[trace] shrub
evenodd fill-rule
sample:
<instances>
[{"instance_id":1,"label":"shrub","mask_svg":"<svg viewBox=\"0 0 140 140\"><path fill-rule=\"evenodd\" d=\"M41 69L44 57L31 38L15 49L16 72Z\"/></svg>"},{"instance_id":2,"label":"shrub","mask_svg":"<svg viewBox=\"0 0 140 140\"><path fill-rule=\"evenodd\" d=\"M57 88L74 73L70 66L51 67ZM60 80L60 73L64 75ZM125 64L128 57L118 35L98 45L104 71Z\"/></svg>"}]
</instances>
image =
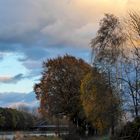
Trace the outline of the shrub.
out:
<instances>
[{"instance_id":1,"label":"shrub","mask_svg":"<svg viewBox=\"0 0 140 140\"><path fill-rule=\"evenodd\" d=\"M132 122L128 122L122 129L117 132L116 131L116 135L111 139L114 140L127 140L125 139L130 140L136 140L140 139L140 117L133 120L135 121Z\"/></svg>"}]
</instances>

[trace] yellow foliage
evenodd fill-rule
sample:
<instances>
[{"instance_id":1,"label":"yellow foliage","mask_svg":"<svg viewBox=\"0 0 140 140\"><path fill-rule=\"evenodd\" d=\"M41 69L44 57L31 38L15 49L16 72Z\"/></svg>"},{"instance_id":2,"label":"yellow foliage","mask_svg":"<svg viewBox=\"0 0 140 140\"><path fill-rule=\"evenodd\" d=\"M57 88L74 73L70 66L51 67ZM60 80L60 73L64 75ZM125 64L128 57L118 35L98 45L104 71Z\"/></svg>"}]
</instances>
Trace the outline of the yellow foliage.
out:
<instances>
[{"instance_id":1,"label":"yellow foliage","mask_svg":"<svg viewBox=\"0 0 140 140\"><path fill-rule=\"evenodd\" d=\"M86 115L88 119L92 122L93 126L94 126L99 130L101 134L107 129L109 129L109 128L111 124L112 118L118 110L117 109L118 105L117 101L118 101L116 97L113 93L111 88L107 85L105 77L101 76L103 75L97 72L98 71L94 71L89 73L88 73L83 80L81 86L81 101ZM114 120L115 122L115 117ZM115 104L115 108L114 106Z\"/></svg>"}]
</instances>

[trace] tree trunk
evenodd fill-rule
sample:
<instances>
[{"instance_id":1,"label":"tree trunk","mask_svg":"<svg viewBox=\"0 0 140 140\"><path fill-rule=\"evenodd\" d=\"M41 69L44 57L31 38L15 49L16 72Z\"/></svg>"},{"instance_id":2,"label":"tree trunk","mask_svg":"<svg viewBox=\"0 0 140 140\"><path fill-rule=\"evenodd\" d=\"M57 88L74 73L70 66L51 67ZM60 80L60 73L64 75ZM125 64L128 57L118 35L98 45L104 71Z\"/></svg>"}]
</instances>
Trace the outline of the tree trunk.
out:
<instances>
[{"instance_id":1,"label":"tree trunk","mask_svg":"<svg viewBox=\"0 0 140 140\"><path fill-rule=\"evenodd\" d=\"M138 117L139 113L138 115L138 106L135 106L135 117Z\"/></svg>"},{"instance_id":2,"label":"tree trunk","mask_svg":"<svg viewBox=\"0 0 140 140\"><path fill-rule=\"evenodd\" d=\"M114 125L112 125L111 130L111 136L114 136L115 132L114 127Z\"/></svg>"}]
</instances>

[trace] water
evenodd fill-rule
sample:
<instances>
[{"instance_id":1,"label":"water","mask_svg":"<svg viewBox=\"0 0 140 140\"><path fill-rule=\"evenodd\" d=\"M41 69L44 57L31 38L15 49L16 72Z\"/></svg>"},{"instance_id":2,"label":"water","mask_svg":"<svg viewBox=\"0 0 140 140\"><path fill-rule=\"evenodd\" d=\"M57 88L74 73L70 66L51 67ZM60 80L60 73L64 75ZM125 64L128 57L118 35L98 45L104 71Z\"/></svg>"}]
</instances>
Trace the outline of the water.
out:
<instances>
[{"instance_id":1,"label":"water","mask_svg":"<svg viewBox=\"0 0 140 140\"><path fill-rule=\"evenodd\" d=\"M25 136L54 136L57 134L55 132L41 131L17 131L15 132L0 132L0 139L13 140L14 137L18 135ZM60 134L65 135L68 134L66 133L68 132L64 132Z\"/></svg>"}]
</instances>

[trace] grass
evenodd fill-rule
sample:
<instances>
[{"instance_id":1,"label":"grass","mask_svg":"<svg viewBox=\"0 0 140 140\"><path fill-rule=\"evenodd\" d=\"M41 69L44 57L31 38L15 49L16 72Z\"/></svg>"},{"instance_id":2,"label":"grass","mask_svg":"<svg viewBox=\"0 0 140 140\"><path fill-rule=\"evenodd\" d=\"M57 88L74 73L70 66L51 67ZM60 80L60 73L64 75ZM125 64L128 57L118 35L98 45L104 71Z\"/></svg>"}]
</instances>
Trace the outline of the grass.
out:
<instances>
[{"instance_id":1,"label":"grass","mask_svg":"<svg viewBox=\"0 0 140 140\"><path fill-rule=\"evenodd\" d=\"M109 137L107 136L103 136L101 137L94 137L83 139L86 140L109 140Z\"/></svg>"},{"instance_id":2,"label":"grass","mask_svg":"<svg viewBox=\"0 0 140 140\"><path fill-rule=\"evenodd\" d=\"M48 137L46 136L47 137L43 136L36 137L38 136L30 136L30 137L16 138L12 139L15 140L63 140L57 137ZM4 138L2 139L0 139L1 140L8 140Z\"/></svg>"},{"instance_id":3,"label":"grass","mask_svg":"<svg viewBox=\"0 0 140 140\"><path fill-rule=\"evenodd\" d=\"M109 140L109 137L107 136L105 136L98 139L99 140Z\"/></svg>"},{"instance_id":4,"label":"grass","mask_svg":"<svg viewBox=\"0 0 140 140\"><path fill-rule=\"evenodd\" d=\"M63 140L57 137L49 137L39 136L41 137L33 136L35 137L31 137L23 138L23 140Z\"/></svg>"}]
</instances>

